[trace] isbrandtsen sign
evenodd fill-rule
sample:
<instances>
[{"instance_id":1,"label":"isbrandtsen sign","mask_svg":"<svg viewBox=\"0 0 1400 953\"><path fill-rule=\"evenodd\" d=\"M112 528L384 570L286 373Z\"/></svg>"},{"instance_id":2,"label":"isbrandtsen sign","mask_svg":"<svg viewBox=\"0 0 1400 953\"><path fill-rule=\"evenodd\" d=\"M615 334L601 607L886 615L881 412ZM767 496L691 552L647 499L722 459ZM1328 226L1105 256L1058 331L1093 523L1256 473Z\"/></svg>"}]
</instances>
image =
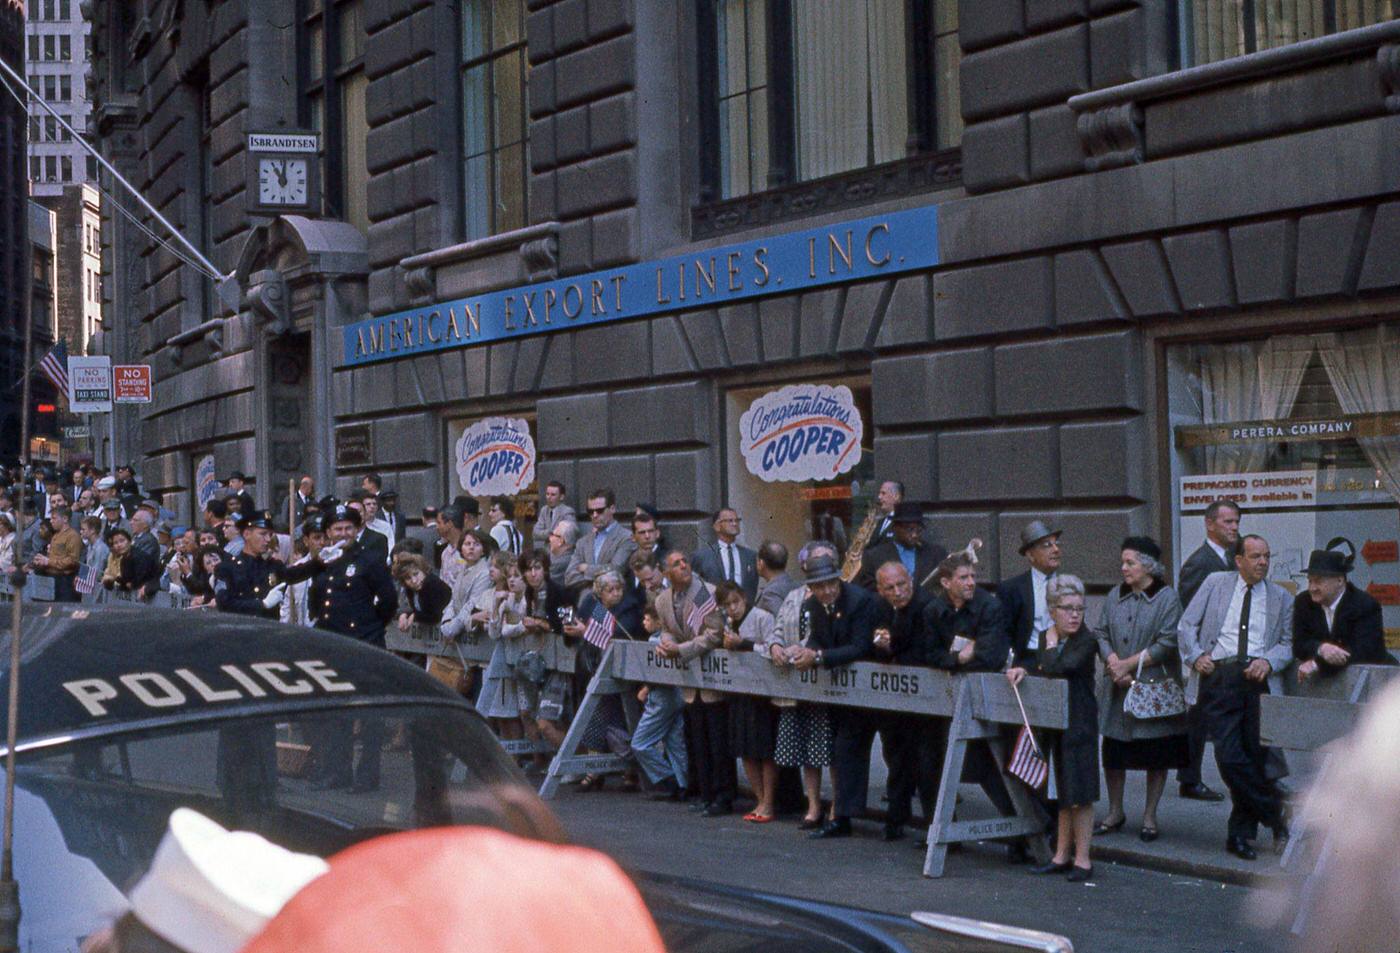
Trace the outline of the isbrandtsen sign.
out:
<instances>
[{"instance_id":1,"label":"isbrandtsen sign","mask_svg":"<svg viewBox=\"0 0 1400 953\"><path fill-rule=\"evenodd\" d=\"M150 403L153 399L152 369L150 365L114 365L112 369L113 381L113 398L115 403Z\"/></svg>"},{"instance_id":2,"label":"isbrandtsen sign","mask_svg":"<svg viewBox=\"0 0 1400 953\"><path fill-rule=\"evenodd\" d=\"M302 153L316 153L319 149L319 137L313 134L270 133L248 133L247 150L251 152Z\"/></svg>"},{"instance_id":3,"label":"isbrandtsen sign","mask_svg":"<svg viewBox=\"0 0 1400 953\"><path fill-rule=\"evenodd\" d=\"M112 372L110 356L82 356L70 355L68 362L68 399L70 411L74 413L106 413L112 411Z\"/></svg>"}]
</instances>

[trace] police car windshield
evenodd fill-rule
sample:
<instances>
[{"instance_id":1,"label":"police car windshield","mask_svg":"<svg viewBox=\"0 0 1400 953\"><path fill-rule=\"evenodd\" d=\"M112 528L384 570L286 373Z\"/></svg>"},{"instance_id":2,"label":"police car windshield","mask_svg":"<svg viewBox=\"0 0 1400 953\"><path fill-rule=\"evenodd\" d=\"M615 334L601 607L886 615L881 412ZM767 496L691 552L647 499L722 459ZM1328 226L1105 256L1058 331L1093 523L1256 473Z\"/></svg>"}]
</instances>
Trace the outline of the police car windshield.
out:
<instances>
[{"instance_id":1,"label":"police car windshield","mask_svg":"<svg viewBox=\"0 0 1400 953\"><path fill-rule=\"evenodd\" d=\"M201 723L70 743L21 755L16 780L16 872L23 896L20 948L37 952L77 950L80 940L124 909L124 895L147 869L174 808L190 806L231 829L253 830L292 850L328 856L369 837L400 830L452 824L471 824L507 828L523 813L548 813L478 717L464 710L435 706L343 709Z\"/></svg>"}]
</instances>

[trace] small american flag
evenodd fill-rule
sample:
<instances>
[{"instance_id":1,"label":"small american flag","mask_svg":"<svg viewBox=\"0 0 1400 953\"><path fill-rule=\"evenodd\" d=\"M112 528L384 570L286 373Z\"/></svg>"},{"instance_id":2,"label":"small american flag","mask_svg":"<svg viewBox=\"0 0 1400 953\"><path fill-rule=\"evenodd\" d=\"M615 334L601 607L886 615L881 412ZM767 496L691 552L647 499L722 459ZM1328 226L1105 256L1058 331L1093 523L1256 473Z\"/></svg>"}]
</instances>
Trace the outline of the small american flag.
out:
<instances>
[{"instance_id":1,"label":"small american flag","mask_svg":"<svg viewBox=\"0 0 1400 953\"><path fill-rule=\"evenodd\" d=\"M98 569L94 566L80 565L74 584L74 589L80 594L90 594L95 590L99 577Z\"/></svg>"},{"instance_id":2,"label":"small american flag","mask_svg":"<svg viewBox=\"0 0 1400 953\"><path fill-rule=\"evenodd\" d=\"M40 362L39 368L61 394L66 396L68 392L68 358L65 340L59 340Z\"/></svg>"},{"instance_id":3,"label":"small american flag","mask_svg":"<svg viewBox=\"0 0 1400 953\"><path fill-rule=\"evenodd\" d=\"M1017 741L1007 766L1007 772L1021 780L1033 789L1038 789L1046 783L1049 773L1049 763L1038 748L1031 730L1024 725L1020 730Z\"/></svg>"},{"instance_id":4,"label":"small american flag","mask_svg":"<svg viewBox=\"0 0 1400 953\"><path fill-rule=\"evenodd\" d=\"M603 605L600 601L594 601L593 606L583 636L584 640L604 651L613 639L616 626L616 619Z\"/></svg>"},{"instance_id":5,"label":"small american flag","mask_svg":"<svg viewBox=\"0 0 1400 953\"><path fill-rule=\"evenodd\" d=\"M687 627L694 633L698 633L706 616L718 610L718 606L708 588L702 587L705 597L704 603L693 606L686 620Z\"/></svg>"}]
</instances>

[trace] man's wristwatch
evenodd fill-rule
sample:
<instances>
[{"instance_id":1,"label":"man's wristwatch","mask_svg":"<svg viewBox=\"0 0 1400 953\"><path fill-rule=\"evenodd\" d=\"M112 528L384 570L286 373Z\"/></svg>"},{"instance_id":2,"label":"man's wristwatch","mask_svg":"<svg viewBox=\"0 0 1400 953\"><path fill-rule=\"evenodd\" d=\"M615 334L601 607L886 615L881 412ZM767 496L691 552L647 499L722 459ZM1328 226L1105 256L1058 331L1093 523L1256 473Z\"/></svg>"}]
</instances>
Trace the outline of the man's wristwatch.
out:
<instances>
[{"instance_id":1,"label":"man's wristwatch","mask_svg":"<svg viewBox=\"0 0 1400 953\"><path fill-rule=\"evenodd\" d=\"M815 664L821 665L823 661L823 651L819 649L815 653Z\"/></svg>"}]
</instances>

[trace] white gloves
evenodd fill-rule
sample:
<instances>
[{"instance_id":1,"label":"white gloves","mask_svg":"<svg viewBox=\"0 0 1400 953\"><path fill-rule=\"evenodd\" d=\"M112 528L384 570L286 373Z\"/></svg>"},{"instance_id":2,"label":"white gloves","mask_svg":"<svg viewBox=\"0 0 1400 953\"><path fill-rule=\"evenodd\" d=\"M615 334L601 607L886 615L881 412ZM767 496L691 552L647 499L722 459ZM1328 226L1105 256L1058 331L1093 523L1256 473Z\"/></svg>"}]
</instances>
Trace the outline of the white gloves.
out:
<instances>
[{"instance_id":1,"label":"white gloves","mask_svg":"<svg viewBox=\"0 0 1400 953\"><path fill-rule=\"evenodd\" d=\"M343 555L342 543L337 543L326 546L320 551L319 556L322 562L332 562L339 558Z\"/></svg>"},{"instance_id":2,"label":"white gloves","mask_svg":"<svg viewBox=\"0 0 1400 953\"><path fill-rule=\"evenodd\" d=\"M278 607L284 599L287 586L287 582L281 582L272 588L262 601L265 608L270 609Z\"/></svg>"}]
</instances>

